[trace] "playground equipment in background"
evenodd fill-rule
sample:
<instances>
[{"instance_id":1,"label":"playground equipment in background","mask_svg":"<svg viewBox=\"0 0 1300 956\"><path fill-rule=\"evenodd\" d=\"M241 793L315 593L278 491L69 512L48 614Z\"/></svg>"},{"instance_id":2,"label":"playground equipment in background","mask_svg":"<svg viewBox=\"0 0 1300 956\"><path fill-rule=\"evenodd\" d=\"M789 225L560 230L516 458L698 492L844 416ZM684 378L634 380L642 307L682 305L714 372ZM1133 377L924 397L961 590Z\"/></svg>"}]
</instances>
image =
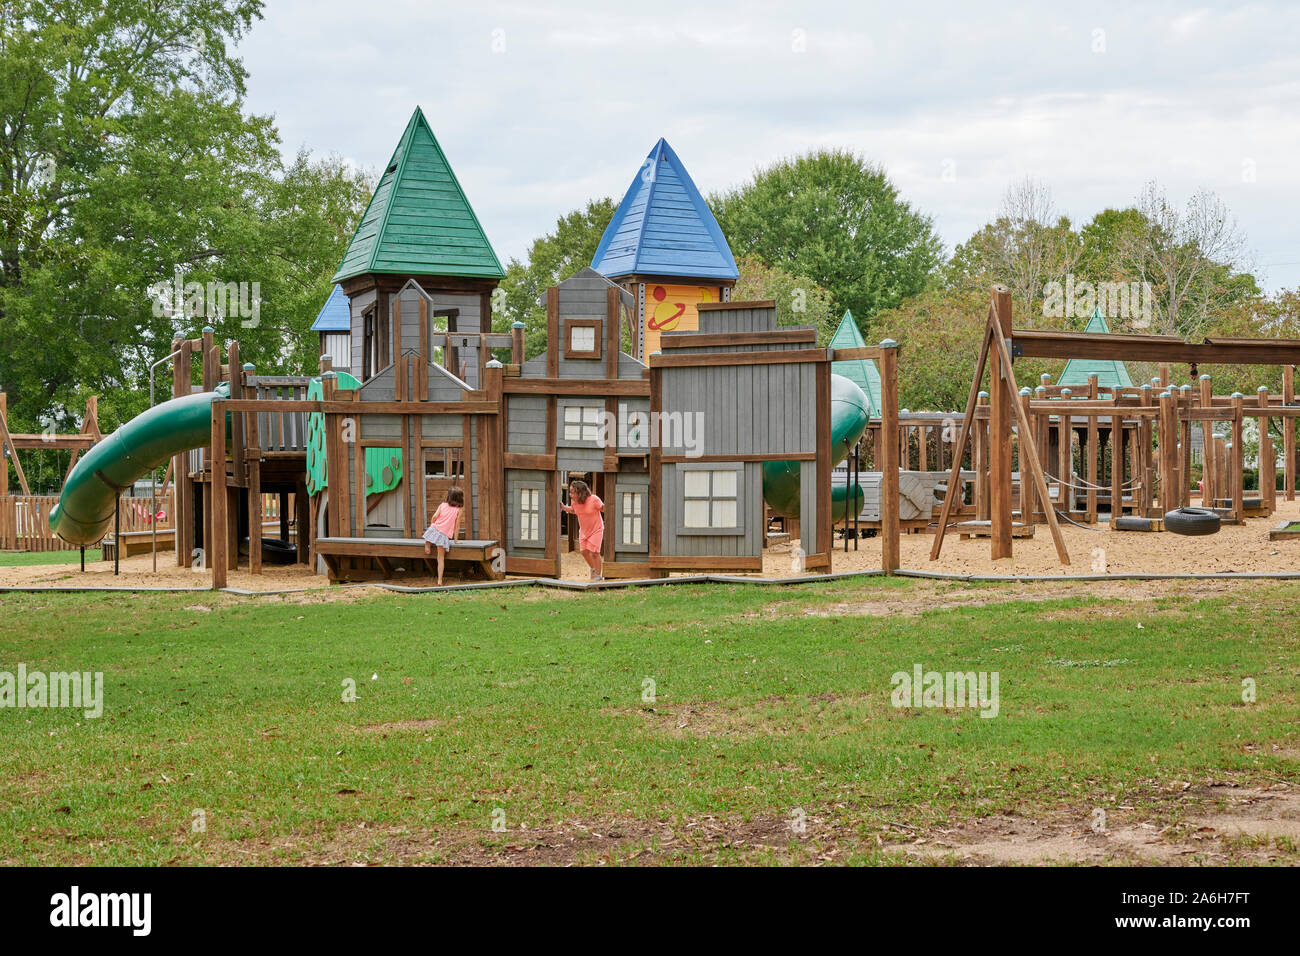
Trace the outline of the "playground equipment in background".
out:
<instances>
[{"instance_id":1,"label":"playground equipment in background","mask_svg":"<svg viewBox=\"0 0 1300 956\"><path fill-rule=\"evenodd\" d=\"M1228 339L1189 343L1175 336L1120 335L1011 329L1011 296L1004 286L995 286L967 405L954 454L951 478L940 514L930 559L938 559L957 499L961 461L971 437L988 425L984 443L973 448L981 507L987 509L993 559L1011 557L1013 530L1030 527L1040 516L1049 526L1060 563L1071 563L1057 519L1070 516L1082 489L1086 517L1094 521L1104 493L1108 492L1112 520L1122 517L1125 507L1138 517L1155 518L1187 506L1190 500L1192 424L1231 423L1231 443L1212 440L1206 444L1207 493L1214 513L1240 524L1245 518L1243 421L1247 417L1260 418L1260 497L1256 514L1270 512L1275 500L1275 455L1268 425L1273 417L1284 421L1286 488L1294 489L1294 426L1300 410L1294 403L1293 367L1300 359L1300 340ZM1020 356L1062 359L1128 360L1161 362L1161 378L1136 388L1115 387L1102 399L1096 375L1090 376L1087 394L1076 397L1068 386L1017 389L1011 363ZM1227 397L1212 395L1209 375L1199 376L1199 388L1172 386L1169 364L1187 362L1193 370L1212 364L1283 365L1283 393L1275 396L1262 386L1251 405L1240 392ZM1099 445L1102 428L1111 436L1110 485L1101 484ZM1073 470L1073 441L1077 431L1085 433L1086 477ZM1013 450L1019 455L1019 503L1014 501ZM987 367L991 384L988 394L979 390ZM1055 456L1048 445L1053 434L1056 441Z\"/></svg>"},{"instance_id":2,"label":"playground equipment in background","mask_svg":"<svg viewBox=\"0 0 1300 956\"><path fill-rule=\"evenodd\" d=\"M869 399L860 387L846 377L831 374L831 428L832 466L840 464L861 440L869 422ZM800 518L800 461L769 461L762 464L763 497L769 508L778 515L791 518ZM833 522L840 522L846 517L846 505L851 492L854 497L853 512L862 511L865 498L861 485L850 481L833 483L831 499Z\"/></svg>"}]
</instances>

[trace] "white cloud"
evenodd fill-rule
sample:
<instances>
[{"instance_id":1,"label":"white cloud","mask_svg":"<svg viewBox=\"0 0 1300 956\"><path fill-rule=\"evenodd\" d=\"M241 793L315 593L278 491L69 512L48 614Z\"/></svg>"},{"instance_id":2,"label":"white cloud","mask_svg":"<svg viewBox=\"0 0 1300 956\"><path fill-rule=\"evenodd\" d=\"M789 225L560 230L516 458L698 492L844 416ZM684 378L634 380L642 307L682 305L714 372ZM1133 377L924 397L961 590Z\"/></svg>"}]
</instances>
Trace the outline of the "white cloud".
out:
<instances>
[{"instance_id":1,"label":"white cloud","mask_svg":"<svg viewBox=\"0 0 1300 956\"><path fill-rule=\"evenodd\" d=\"M1300 149L1300 57L1292 49L1300 28L1300 8L1283 2L1227 10L1100 4L1083 11L1030 4L913 4L873 10L856 1L807 4L792 12L779 2L702 3L674 0L623 7L566 0L542 3L370 1L366 4L273 0L241 50L249 70L251 108L276 115L288 153L300 146L347 155L368 168L382 168L415 104L423 107L498 252L517 257L562 214L600 195L620 197L651 144L665 134L706 193L740 183L762 164L817 146L846 146L884 164L904 195L932 217L950 247L993 216L1009 181L1029 173L1051 185L1059 205L1077 220L1132 200L1143 182L1155 177L1175 199L1207 186L1229 202L1257 251L1270 287L1300 285L1300 248L1289 213L1300 203L1295 157ZM945 160L955 165L956 182L942 180ZM803 30L804 53L791 41ZM1248 160L1256 179L1242 177Z\"/></svg>"}]
</instances>

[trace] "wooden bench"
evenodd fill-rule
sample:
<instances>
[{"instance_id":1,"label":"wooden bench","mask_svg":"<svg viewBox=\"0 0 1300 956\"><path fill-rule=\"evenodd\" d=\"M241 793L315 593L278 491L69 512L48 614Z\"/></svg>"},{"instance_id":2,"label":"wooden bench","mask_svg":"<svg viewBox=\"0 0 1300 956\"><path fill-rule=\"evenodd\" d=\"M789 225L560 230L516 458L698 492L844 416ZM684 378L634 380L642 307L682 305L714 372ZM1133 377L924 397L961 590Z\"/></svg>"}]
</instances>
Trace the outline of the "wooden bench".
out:
<instances>
[{"instance_id":1,"label":"wooden bench","mask_svg":"<svg viewBox=\"0 0 1300 956\"><path fill-rule=\"evenodd\" d=\"M436 576L436 555L425 555L425 541L421 538L351 537L323 537L316 540L316 550L328 567L331 583L354 575L342 568L341 558L369 558L374 560L385 578L391 577L394 570L393 559L405 559L411 567L422 560L430 572ZM498 545L497 540L455 540L447 555L447 561L468 563L478 568L490 579L497 579L503 576L493 567L493 557Z\"/></svg>"},{"instance_id":2,"label":"wooden bench","mask_svg":"<svg viewBox=\"0 0 1300 956\"><path fill-rule=\"evenodd\" d=\"M136 555L152 553L154 540L152 530L121 532L122 548L122 557L126 558ZM164 528L160 527L157 531L157 544L159 551L172 551L175 545L175 529L171 527ZM100 542L103 561L113 561L116 544L113 534L109 534ZM280 525L278 521L263 523L263 536L279 537ZM294 539L294 532L290 531L290 538Z\"/></svg>"},{"instance_id":3,"label":"wooden bench","mask_svg":"<svg viewBox=\"0 0 1300 956\"><path fill-rule=\"evenodd\" d=\"M135 555L151 553L153 548L153 530L121 532L122 550L122 557L127 558ZM175 529L170 527L157 529L157 543L159 551L169 551L174 549ZM110 535L101 540L102 558L106 561L113 561L116 544L114 537Z\"/></svg>"}]
</instances>

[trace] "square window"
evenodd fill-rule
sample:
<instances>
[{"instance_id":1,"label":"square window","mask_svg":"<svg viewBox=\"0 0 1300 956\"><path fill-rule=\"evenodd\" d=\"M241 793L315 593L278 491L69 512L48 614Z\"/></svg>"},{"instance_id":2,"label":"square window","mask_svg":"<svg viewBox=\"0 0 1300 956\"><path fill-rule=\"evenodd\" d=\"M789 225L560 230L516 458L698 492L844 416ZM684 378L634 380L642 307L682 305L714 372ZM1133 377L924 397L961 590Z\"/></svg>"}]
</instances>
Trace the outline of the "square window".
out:
<instances>
[{"instance_id":1,"label":"square window","mask_svg":"<svg viewBox=\"0 0 1300 956\"><path fill-rule=\"evenodd\" d=\"M575 326L570 329L570 350L577 352L593 352L595 348L595 328L590 326Z\"/></svg>"},{"instance_id":2,"label":"square window","mask_svg":"<svg viewBox=\"0 0 1300 956\"><path fill-rule=\"evenodd\" d=\"M733 534L740 524L737 470L728 468L715 470L703 469L692 469L683 472L683 512L682 525L683 529L700 530L716 529Z\"/></svg>"}]
</instances>

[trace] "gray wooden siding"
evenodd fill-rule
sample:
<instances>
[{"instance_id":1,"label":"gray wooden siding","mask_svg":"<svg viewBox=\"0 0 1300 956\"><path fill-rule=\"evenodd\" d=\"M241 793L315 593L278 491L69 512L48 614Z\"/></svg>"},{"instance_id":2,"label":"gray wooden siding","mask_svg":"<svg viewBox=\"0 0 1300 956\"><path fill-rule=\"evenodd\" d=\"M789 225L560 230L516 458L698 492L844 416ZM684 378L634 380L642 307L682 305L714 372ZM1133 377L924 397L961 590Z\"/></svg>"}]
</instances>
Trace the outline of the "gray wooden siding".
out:
<instances>
[{"instance_id":1,"label":"gray wooden siding","mask_svg":"<svg viewBox=\"0 0 1300 956\"><path fill-rule=\"evenodd\" d=\"M777 327L777 317L775 308L755 309L736 308L732 309L708 309L700 313L699 332L715 334L771 331Z\"/></svg>"},{"instance_id":2,"label":"gray wooden siding","mask_svg":"<svg viewBox=\"0 0 1300 956\"><path fill-rule=\"evenodd\" d=\"M507 409L507 451L512 453L533 454L542 454L546 452L547 410L547 398L540 395L511 395L506 397Z\"/></svg>"},{"instance_id":3,"label":"gray wooden siding","mask_svg":"<svg viewBox=\"0 0 1300 956\"><path fill-rule=\"evenodd\" d=\"M360 377L363 366L363 317L366 311L372 307L376 301L377 296L375 290L368 290L350 298L351 333L350 338L350 369L355 376Z\"/></svg>"},{"instance_id":4,"label":"gray wooden siding","mask_svg":"<svg viewBox=\"0 0 1300 956\"><path fill-rule=\"evenodd\" d=\"M590 472L598 472L603 471L604 453L602 449L576 448L558 447L557 452L556 468L561 471Z\"/></svg>"},{"instance_id":5,"label":"gray wooden siding","mask_svg":"<svg viewBox=\"0 0 1300 956\"><path fill-rule=\"evenodd\" d=\"M742 480L739 485L738 518L742 526L742 534L679 534L683 523L684 473L675 463L662 465L661 526L661 554L669 556L742 556L755 557L761 554L763 522L761 463L751 462L743 464Z\"/></svg>"},{"instance_id":6,"label":"gray wooden siding","mask_svg":"<svg viewBox=\"0 0 1300 956\"><path fill-rule=\"evenodd\" d=\"M617 438L619 451L649 453L650 427L650 404L648 398L625 398L618 401L618 426L619 430ZM639 444L633 445L629 440L629 426L636 414L641 416L638 422L640 433Z\"/></svg>"},{"instance_id":7,"label":"gray wooden siding","mask_svg":"<svg viewBox=\"0 0 1300 956\"><path fill-rule=\"evenodd\" d=\"M697 452L704 455L741 455L764 454L775 461L785 455L815 452L816 390L816 366L811 363L765 365L664 368L661 373L663 411L681 424L680 434L671 434L667 427L661 428L664 455L687 454L686 436L694 438Z\"/></svg>"},{"instance_id":8,"label":"gray wooden siding","mask_svg":"<svg viewBox=\"0 0 1300 956\"><path fill-rule=\"evenodd\" d=\"M351 337L349 332L331 332L329 333L321 333L322 357L329 356L333 363L332 367L338 371L350 372L352 358Z\"/></svg>"}]
</instances>

